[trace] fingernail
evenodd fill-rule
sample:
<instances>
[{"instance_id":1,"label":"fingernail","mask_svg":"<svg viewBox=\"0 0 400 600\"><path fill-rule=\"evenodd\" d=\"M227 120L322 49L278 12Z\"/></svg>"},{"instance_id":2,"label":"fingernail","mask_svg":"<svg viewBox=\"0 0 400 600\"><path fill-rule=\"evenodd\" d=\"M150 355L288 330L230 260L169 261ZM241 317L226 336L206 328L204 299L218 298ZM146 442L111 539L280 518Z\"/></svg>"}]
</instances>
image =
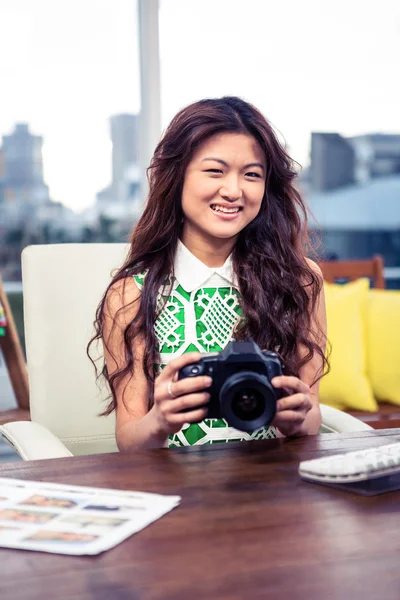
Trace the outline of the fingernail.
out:
<instances>
[{"instance_id":1,"label":"fingernail","mask_svg":"<svg viewBox=\"0 0 400 600\"><path fill-rule=\"evenodd\" d=\"M281 379L280 377L274 377L271 381L272 385L276 385L280 383Z\"/></svg>"},{"instance_id":2,"label":"fingernail","mask_svg":"<svg viewBox=\"0 0 400 600\"><path fill-rule=\"evenodd\" d=\"M205 384L208 388L209 387L212 385L213 381L211 377L205 376Z\"/></svg>"}]
</instances>

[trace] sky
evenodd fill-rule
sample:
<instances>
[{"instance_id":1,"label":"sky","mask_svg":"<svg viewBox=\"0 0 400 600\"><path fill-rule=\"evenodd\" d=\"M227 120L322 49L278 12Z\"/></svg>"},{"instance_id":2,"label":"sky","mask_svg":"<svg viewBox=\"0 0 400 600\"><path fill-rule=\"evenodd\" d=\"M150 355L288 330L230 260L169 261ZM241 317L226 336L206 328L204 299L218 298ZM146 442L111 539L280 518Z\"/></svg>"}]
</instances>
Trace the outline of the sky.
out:
<instances>
[{"instance_id":1,"label":"sky","mask_svg":"<svg viewBox=\"0 0 400 600\"><path fill-rule=\"evenodd\" d=\"M292 157L307 166L311 131L335 131L347 136L369 132L400 133L400 79L398 75L400 59L400 2L396 0L336 0L330 3L319 0L244 0L160 0L161 109L163 129L181 107L200 98L227 95L238 95L254 103L274 125ZM43 136L44 177L53 198L79 212L94 203L97 192L109 183L111 176L111 143L109 137L109 116L124 112L137 113L140 109L140 88L136 0L0 0L0 136L11 133L16 122L28 122L32 132Z\"/></svg>"}]
</instances>

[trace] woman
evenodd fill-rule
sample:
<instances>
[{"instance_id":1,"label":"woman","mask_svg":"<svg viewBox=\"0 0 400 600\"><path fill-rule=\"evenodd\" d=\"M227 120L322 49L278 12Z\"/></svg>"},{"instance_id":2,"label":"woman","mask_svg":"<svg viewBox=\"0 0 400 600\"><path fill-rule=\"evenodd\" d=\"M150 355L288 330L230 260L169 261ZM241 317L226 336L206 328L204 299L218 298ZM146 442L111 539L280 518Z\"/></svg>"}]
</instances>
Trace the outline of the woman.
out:
<instances>
[{"instance_id":1,"label":"woman","mask_svg":"<svg viewBox=\"0 0 400 600\"><path fill-rule=\"evenodd\" d=\"M326 366L325 352L326 322L321 273L317 265L305 257L306 209L293 183L296 176L292 163L267 121L257 109L238 98L200 100L180 111L172 121L157 147L149 169L149 197L143 214L133 233L129 255L124 265L115 275L98 308L96 318L96 338L103 341L106 362L103 371L111 387L112 399L104 415L116 410L116 439L121 451L128 452L140 448L187 445L201 443L318 433L321 421L318 399L318 382ZM178 372L184 366L200 359L200 352L221 351L231 339L251 339L262 348L279 352L285 365L285 375L273 380L274 387L285 389L286 395L278 401L276 416L271 426L249 434L234 430L222 419L206 419L211 379L205 376L178 380Z\"/></svg>"}]
</instances>

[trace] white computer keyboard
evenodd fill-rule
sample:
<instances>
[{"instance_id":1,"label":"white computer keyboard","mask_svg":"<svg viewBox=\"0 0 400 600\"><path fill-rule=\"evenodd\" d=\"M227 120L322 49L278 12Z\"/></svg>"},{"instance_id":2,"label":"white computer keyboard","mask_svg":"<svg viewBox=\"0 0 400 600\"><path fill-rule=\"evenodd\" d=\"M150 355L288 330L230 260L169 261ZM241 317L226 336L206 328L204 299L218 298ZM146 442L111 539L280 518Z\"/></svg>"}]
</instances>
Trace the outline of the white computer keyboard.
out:
<instances>
[{"instance_id":1,"label":"white computer keyboard","mask_svg":"<svg viewBox=\"0 0 400 600\"><path fill-rule=\"evenodd\" d=\"M373 448L324 457L317 459L302 461L299 466L299 473L302 478L313 481L331 483L348 483L359 482L382 477L389 475L400 475L400 442L394 443Z\"/></svg>"}]
</instances>

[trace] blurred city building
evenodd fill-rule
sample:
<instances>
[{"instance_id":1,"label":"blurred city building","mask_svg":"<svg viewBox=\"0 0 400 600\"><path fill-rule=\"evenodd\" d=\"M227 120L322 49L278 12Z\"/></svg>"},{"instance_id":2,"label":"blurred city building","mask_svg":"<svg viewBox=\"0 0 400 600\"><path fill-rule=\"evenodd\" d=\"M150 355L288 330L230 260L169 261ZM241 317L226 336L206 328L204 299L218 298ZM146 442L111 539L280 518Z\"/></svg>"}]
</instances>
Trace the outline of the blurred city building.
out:
<instances>
[{"instance_id":1,"label":"blurred city building","mask_svg":"<svg viewBox=\"0 0 400 600\"><path fill-rule=\"evenodd\" d=\"M313 133L311 137L310 166L300 178L300 186L311 211L310 228L318 231L322 240L322 253L326 258L349 259L369 258L374 254L382 254L388 272L399 273L400 261L400 135L378 134L369 134L349 138L345 138L336 133ZM388 282L389 287L400 287L400 275L396 275L395 280Z\"/></svg>"},{"instance_id":2,"label":"blurred city building","mask_svg":"<svg viewBox=\"0 0 400 600\"><path fill-rule=\"evenodd\" d=\"M19 281L21 276L20 256L23 248L30 244L77 242L114 242L126 240L142 210L141 185L141 173L138 161L138 116L133 114L119 114L110 118L110 131L112 143L112 178L109 186L98 193L94 205L79 215L59 202L55 202L50 196L49 189L43 178L42 137L31 133L28 124L16 124L14 131L9 135L3 135L0 151L0 265L3 279L9 281Z\"/></svg>"},{"instance_id":3,"label":"blurred city building","mask_svg":"<svg viewBox=\"0 0 400 600\"><path fill-rule=\"evenodd\" d=\"M2 140L1 153L2 157L0 169L1 195L3 214L11 221L25 219L33 215L38 207L49 202L50 200L48 187L43 180L42 146L43 140L41 136L32 135L26 123L15 124L14 132L9 135L3 135Z\"/></svg>"},{"instance_id":4,"label":"blurred city building","mask_svg":"<svg viewBox=\"0 0 400 600\"><path fill-rule=\"evenodd\" d=\"M355 162L355 152L351 144L348 140L337 133L317 133L313 132L311 136L311 151L310 182L313 190L318 191L324 191L352 184L354 180Z\"/></svg>"},{"instance_id":5,"label":"blurred city building","mask_svg":"<svg viewBox=\"0 0 400 600\"><path fill-rule=\"evenodd\" d=\"M138 124L137 115L131 114L120 114L111 117L110 121L111 133L111 138L113 147L112 158L112 181L113 185L117 184L123 179L126 168L133 164L138 164Z\"/></svg>"},{"instance_id":6,"label":"blurred city building","mask_svg":"<svg viewBox=\"0 0 400 600\"><path fill-rule=\"evenodd\" d=\"M43 137L30 133L28 124L18 123L11 134L3 136L0 152L0 236L2 240L0 247L0 266L3 279L12 281L20 278L20 257L21 249L28 244L78 240L81 233L81 225L79 217L71 210L50 198L49 190L43 178L43 164L42 153Z\"/></svg>"},{"instance_id":7,"label":"blurred city building","mask_svg":"<svg viewBox=\"0 0 400 600\"><path fill-rule=\"evenodd\" d=\"M121 114L110 117L110 132L112 144L112 180L109 186L99 192L96 196L96 206L87 212L91 219L95 221L101 216L114 221L113 228L115 235L125 235L129 232L126 229L128 223L130 231L135 221L139 218L142 207L142 202L140 194L140 170L138 162L138 116L133 114Z\"/></svg>"},{"instance_id":8,"label":"blurred city building","mask_svg":"<svg viewBox=\"0 0 400 600\"><path fill-rule=\"evenodd\" d=\"M383 177L398 173L400 175L400 135L378 134L367 134L348 138L355 151L355 180L360 183L376 177Z\"/></svg>"},{"instance_id":9,"label":"blurred city building","mask_svg":"<svg viewBox=\"0 0 400 600\"><path fill-rule=\"evenodd\" d=\"M374 178L400 174L400 135L392 134L367 134L346 138L337 133L312 132L311 136L310 165L307 175L308 182L313 191L318 192L335 189L356 183L363 183Z\"/></svg>"}]
</instances>

